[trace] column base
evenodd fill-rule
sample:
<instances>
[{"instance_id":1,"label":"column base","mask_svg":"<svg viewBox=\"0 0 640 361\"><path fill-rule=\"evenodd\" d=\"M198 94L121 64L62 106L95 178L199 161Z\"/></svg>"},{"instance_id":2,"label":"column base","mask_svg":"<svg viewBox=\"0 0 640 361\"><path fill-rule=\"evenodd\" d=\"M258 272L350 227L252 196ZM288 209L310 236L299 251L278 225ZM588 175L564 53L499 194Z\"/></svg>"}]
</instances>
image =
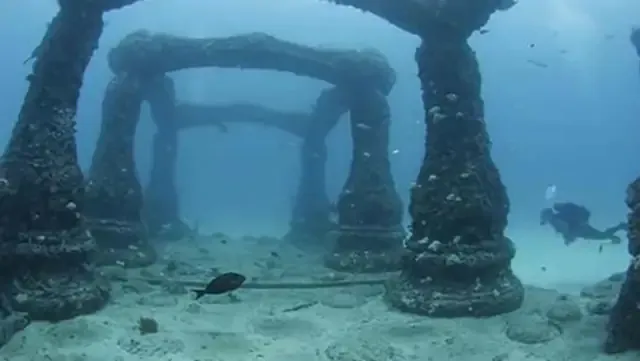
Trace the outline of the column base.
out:
<instances>
[{"instance_id":1,"label":"column base","mask_svg":"<svg viewBox=\"0 0 640 361\"><path fill-rule=\"evenodd\" d=\"M94 271L83 266L78 266L71 269L66 268L57 270L44 268L36 272L31 271L17 276L10 287L9 296L11 308L15 311L27 313L30 319L55 322L72 318L81 315L94 313L104 307L109 300L110 286L106 280L99 277Z\"/></svg>"},{"instance_id":2,"label":"column base","mask_svg":"<svg viewBox=\"0 0 640 361\"><path fill-rule=\"evenodd\" d=\"M325 266L337 271L355 273L375 273L392 272L400 269L402 257L405 251L401 244L406 232L400 227L394 228L360 227L346 227L342 226L336 231L330 233L329 237L335 239L335 246L324 258Z\"/></svg>"},{"instance_id":3,"label":"column base","mask_svg":"<svg viewBox=\"0 0 640 361\"><path fill-rule=\"evenodd\" d=\"M401 311L433 317L453 318L458 317L487 317L511 312L520 308L524 299L524 288L521 281L508 269L499 273L492 279L473 282L451 281L435 278L428 278L417 279L405 272L387 282L385 299L394 307Z\"/></svg>"},{"instance_id":4,"label":"column base","mask_svg":"<svg viewBox=\"0 0 640 361\"><path fill-rule=\"evenodd\" d=\"M89 219L88 224L89 228L98 245L99 252L96 256L95 261L97 265L118 265L124 267L131 268L146 267L156 262L157 256L156 250L148 242L146 229L142 223L138 223L115 220L95 219Z\"/></svg>"}]
</instances>

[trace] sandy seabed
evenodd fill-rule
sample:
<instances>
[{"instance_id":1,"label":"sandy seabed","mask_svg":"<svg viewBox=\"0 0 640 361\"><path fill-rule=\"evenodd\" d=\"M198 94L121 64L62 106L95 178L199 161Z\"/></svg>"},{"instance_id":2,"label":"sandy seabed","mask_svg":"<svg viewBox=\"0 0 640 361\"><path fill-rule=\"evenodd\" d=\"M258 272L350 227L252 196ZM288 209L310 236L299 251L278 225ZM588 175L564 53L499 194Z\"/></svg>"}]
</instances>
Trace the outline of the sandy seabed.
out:
<instances>
[{"instance_id":1,"label":"sandy seabed","mask_svg":"<svg viewBox=\"0 0 640 361\"><path fill-rule=\"evenodd\" d=\"M603 355L600 348L605 336L606 312L614 297L620 280L605 280L614 271L621 271L626 267L623 249L597 251L598 245L587 245L570 250L543 251L543 247L554 247L558 240L541 241L538 235L520 247L520 253L529 252L531 256L515 259L514 268L528 285L525 305L515 313L484 319L433 319L401 313L390 309L383 301L383 286L373 286L302 290L239 290L230 295L204 297L196 302L186 286L172 280L183 279L207 282L218 272L235 271L265 282L293 281L314 282L352 276L336 274L322 267L321 258L312 252L303 252L279 240L266 237L259 238L229 239L211 236L163 246L159 263L147 269L129 270L113 267L104 268L104 274L114 280L111 303L99 313L55 324L34 323L13 338L0 352L1 361L129 361L137 360L206 361L445 361L449 360L480 361L545 361L640 360L640 353L632 352L614 356ZM158 332L141 334L139 318L151 318L157 320ZM166 282L148 282L143 279L160 279ZM603 267L594 267L593 260L600 262Z\"/></svg>"}]
</instances>

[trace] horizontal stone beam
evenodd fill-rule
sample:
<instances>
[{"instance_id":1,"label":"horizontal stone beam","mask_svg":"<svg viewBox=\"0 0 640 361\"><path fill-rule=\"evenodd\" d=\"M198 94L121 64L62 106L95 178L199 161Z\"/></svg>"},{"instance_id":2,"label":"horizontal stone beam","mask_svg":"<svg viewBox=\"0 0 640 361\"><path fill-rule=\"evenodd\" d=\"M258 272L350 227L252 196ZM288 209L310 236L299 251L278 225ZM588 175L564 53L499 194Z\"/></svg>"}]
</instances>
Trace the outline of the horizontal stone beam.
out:
<instances>
[{"instance_id":1,"label":"horizontal stone beam","mask_svg":"<svg viewBox=\"0 0 640 361\"><path fill-rule=\"evenodd\" d=\"M491 14L498 10L506 10L515 4L515 0L326 0L332 3L352 7L373 14L386 20L400 29L422 37L430 32L429 28L434 25L440 26L445 25L467 36L486 24Z\"/></svg>"},{"instance_id":2,"label":"horizontal stone beam","mask_svg":"<svg viewBox=\"0 0 640 361\"><path fill-rule=\"evenodd\" d=\"M382 54L372 49L358 50L343 50L311 47L284 41L263 33L253 33L222 38L188 38L140 30L127 36L114 48L110 51L108 58L111 69L116 73L131 73L150 76L188 68L213 67L251 69L268 69L289 72L299 75L323 80L336 85L348 87L373 87L385 94L389 93L396 80L396 74Z\"/></svg>"},{"instance_id":3,"label":"horizontal stone beam","mask_svg":"<svg viewBox=\"0 0 640 361\"><path fill-rule=\"evenodd\" d=\"M224 105L213 105L189 103L181 103L176 106L175 115L178 126L182 129L203 126L213 126L226 128L226 124L238 123L242 122L247 123L256 123L276 128L300 137L304 137L311 121L310 114L299 112L285 112L258 105L246 103L239 103Z\"/></svg>"},{"instance_id":4,"label":"horizontal stone beam","mask_svg":"<svg viewBox=\"0 0 640 361\"><path fill-rule=\"evenodd\" d=\"M85 0L81 1L75 0L58 0L58 3L61 8L69 8L73 7L78 8L78 6L88 9L92 8L103 12L108 11L119 9L133 4L141 0Z\"/></svg>"}]
</instances>

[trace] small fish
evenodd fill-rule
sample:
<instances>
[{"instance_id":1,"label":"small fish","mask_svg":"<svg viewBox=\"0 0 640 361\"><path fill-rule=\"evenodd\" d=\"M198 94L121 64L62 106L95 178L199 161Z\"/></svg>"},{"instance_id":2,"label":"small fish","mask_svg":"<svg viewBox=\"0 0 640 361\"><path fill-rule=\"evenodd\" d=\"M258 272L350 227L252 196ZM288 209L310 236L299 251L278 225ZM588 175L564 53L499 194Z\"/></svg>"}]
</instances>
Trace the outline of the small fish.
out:
<instances>
[{"instance_id":1,"label":"small fish","mask_svg":"<svg viewBox=\"0 0 640 361\"><path fill-rule=\"evenodd\" d=\"M540 68L548 68L548 64L536 60L530 59L528 59L527 62Z\"/></svg>"},{"instance_id":2,"label":"small fish","mask_svg":"<svg viewBox=\"0 0 640 361\"><path fill-rule=\"evenodd\" d=\"M243 284L246 279L246 277L240 274L232 272L227 272L229 273L224 273L216 277L207 285L205 289L195 289L192 291L196 293L196 300L202 297L207 294L213 294L215 295L227 293L237 289Z\"/></svg>"},{"instance_id":3,"label":"small fish","mask_svg":"<svg viewBox=\"0 0 640 361\"><path fill-rule=\"evenodd\" d=\"M356 126L357 127L364 130L369 130L373 129L368 125L363 123L357 123Z\"/></svg>"},{"instance_id":4,"label":"small fish","mask_svg":"<svg viewBox=\"0 0 640 361\"><path fill-rule=\"evenodd\" d=\"M485 28L479 30L479 35L480 33L482 35L487 33L491 30L487 29L483 29Z\"/></svg>"},{"instance_id":5,"label":"small fish","mask_svg":"<svg viewBox=\"0 0 640 361\"><path fill-rule=\"evenodd\" d=\"M280 258L280 256L277 252L273 251L271 252L270 253L271 257L278 258Z\"/></svg>"}]
</instances>

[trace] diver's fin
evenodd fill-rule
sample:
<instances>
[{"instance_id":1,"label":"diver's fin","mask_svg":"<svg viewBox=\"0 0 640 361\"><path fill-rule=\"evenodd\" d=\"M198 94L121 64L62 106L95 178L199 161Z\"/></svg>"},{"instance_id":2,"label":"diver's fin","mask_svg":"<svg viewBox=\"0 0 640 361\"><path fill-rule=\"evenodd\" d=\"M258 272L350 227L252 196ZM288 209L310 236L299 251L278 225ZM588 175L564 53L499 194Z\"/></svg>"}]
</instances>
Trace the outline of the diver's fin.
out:
<instances>
[{"instance_id":1,"label":"diver's fin","mask_svg":"<svg viewBox=\"0 0 640 361\"><path fill-rule=\"evenodd\" d=\"M612 227L610 227L604 230L603 232L610 235L614 235L616 233L622 231L626 231L628 227L628 224L625 222L620 222L620 223Z\"/></svg>"}]
</instances>

